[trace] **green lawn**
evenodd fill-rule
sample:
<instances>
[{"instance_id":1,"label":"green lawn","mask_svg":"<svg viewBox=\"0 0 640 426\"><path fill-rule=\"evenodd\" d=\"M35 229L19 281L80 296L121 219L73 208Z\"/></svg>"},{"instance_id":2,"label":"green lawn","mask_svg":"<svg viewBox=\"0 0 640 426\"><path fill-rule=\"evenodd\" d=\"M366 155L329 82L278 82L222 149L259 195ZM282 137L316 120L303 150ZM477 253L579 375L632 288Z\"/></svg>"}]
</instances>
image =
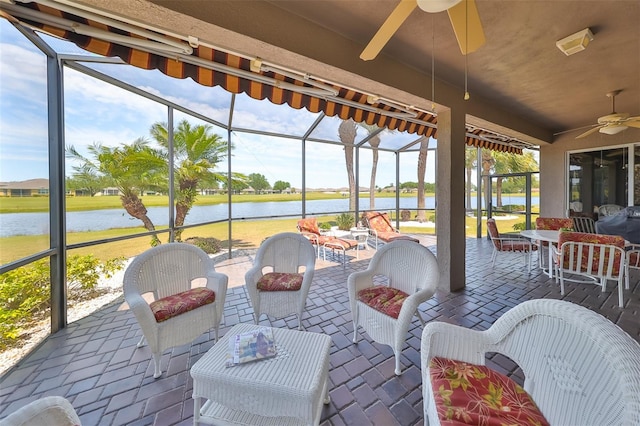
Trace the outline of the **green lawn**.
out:
<instances>
[{"instance_id":1,"label":"green lawn","mask_svg":"<svg viewBox=\"0 0 640 426\"><path fill-rule=\"evenodd\" d=\"M0 213L45 212L49 210L49 197L0 197ZM119 196L97 196L95 197L66 197L66 211L78 211L123 208ZM232 195L232 203L253 202L302 201L302 194L267 194L255 195ZM228 203L228 195L199 195L196 201L195 205L210 205ZM168 196L155 195L141 197L146 207L168 206ZM334 193L310 192L306 194L306 200L334 199L340 196ZM376 192L376 198L384 198L395 197L395 193ZM401 193L400 197L416 197L416 193ZM359 198L368 198L369 193L362 193Z\"/></svg>"}]
</instances>

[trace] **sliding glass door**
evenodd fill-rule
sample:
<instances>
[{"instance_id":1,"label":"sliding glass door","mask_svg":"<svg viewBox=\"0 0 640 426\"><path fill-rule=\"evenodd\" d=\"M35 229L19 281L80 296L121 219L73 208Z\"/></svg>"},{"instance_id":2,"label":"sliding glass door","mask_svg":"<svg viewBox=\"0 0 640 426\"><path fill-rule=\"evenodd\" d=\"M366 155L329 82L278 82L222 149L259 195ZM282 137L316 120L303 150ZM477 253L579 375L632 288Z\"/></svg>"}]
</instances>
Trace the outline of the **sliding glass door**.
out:
<instances>
[{"instance_id":1,"label":"sliding glass door","mask_svg":"<svg viewBox=\"0 0 640 426\"><path fill-rule=\"evenodd\" d=\"M571 213L578 213L589 214L597 211L598 207L605 204L614 204L622 206L640 205L640 145L623 145L625 146L610 147L592 151L570 152L569 156L568 191L568 206Z\"/></svg>"}]
</instances>

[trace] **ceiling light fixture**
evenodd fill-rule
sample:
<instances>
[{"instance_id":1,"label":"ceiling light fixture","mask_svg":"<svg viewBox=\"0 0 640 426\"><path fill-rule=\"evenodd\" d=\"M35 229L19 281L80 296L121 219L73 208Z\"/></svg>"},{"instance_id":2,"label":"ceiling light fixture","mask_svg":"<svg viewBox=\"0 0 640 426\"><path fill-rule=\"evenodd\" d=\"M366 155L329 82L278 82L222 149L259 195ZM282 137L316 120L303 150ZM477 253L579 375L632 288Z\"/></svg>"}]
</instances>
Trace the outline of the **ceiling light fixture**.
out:
<instances>
[{"instance_id":1,"label":"ceiling light fixture","mask_svg":"<svg viewBox=\"0 0 640 426\"><path fill-rule=\"evenodd\" d=\"M594 38L593 34L588 27L586 29L579 31L560 40L556 41L556 45L567 57L578 52L585 50L588 45Z\"/></svg>"},{"instance_id":2,"label":"ceiling light fixture","mask_svg":"<svg viewBox=\"0 0 640 426\"><path fill-rule=\"evenodd\" d=\"M627 126L623 125L608 125L610 126L606 126L599 129L599 132L602 133L609 135L614 135L619 133L627 129Z\"/></svg>"},{"instance_id":3,"label":"ceiling light fixture","mask_svg":"<svg viewBox=\"0 0 640 426\"><path fill-rule=\"evenodd\" d=\"M417 3L420 9L430 13L437 13L445 11L459 3L459 2L463 0L417 0Z\"/></svg>"}]
</instances>

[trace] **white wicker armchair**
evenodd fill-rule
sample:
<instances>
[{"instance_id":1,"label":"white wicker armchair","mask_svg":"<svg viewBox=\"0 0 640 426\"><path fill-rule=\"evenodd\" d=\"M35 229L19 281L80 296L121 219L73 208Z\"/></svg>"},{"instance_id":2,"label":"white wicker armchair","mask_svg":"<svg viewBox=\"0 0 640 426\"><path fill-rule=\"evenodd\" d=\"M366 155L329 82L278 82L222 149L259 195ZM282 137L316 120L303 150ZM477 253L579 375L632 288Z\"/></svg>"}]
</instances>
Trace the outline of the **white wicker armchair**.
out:
<instances>
[{"instance_id":1,"label":"white wicker armchair","mask_svg":"<svg viewBox=\"0 0 640 426\"><path fill-rule=\"evenodd\" d=\"M298 329L302 329L302 316L314 274L316 257L314 248L307 238L297 233L286 232L271 236L264 241L257 251L252 268L245 275L245 284L254 313L255 323L259 324L259 318L263 314L277 318L282 318L295 313L298 318ZM302 275L302 280L299 290L269 291L258 289L259 284L265 275L270 273L277 273L291 275Z\"/></svg>"},{"instance_id":2,"label":"white wicker armchair","mask_svg":"<svg viewBox=\"0 0 640 426\"><path fill-rule=\"evenodd\" d=\"M155 365L154 377L158 378L161 374L160 358L163 352L167 349L188 343L213 327L217 341L219 326L222 318L228 282L228 276L215 271L213 260L201 249L193 245L184 243L167 243L152 248L135 257L125 272L123 283L124 297L142 329L143 336L138 344L140 348L146 340L150 347ZM177 301L181 306L168 306L174 312L166 319L157 320L151 303L160 300L165 301L172 297L177 298L191 290L194 283L196 288L204 286L215 293L215 300L211 303L199 303L195 309L185 311L183 301ZM151 294L154 298L149 302L145 294Z\"/></svg>"},{"instance_id":3,"label":"white wicker armchair","mask_svg":"<svg viewBox=\"0 0 640 426\"><path fill-rule=\"evenodd\" d=\"M68 400L60 396L49 396L35 400L19 409L0 421L0 426L80 426L81 422L74 408Z\"/></svg>"},{"instance_id":4,"label":"white wicker armchair","mask_svg":"<svg viewBox=\"0 0 640 426\"><path fill-rule=\"evenodd\" d=\"M422 335L421 358L425 425L440 425L430 379L430 360L436 356L484 366L486 353L501 353L519 365L525 377L524 387L549 423L555 425L640 425L640 344L606 318L586 308L565 301L541 299L524 302L505 313L487 331L477 331L441 322L431 322L425 328Z\"/></svg>"},{"instance_id":5,"label":"white wicker armchair","mask_svg":"<svg viewBox=\"0 0 640 426\"><path fill-rule=\"evenodd\" d=\"M347 284L354 329L353 342L357 344L358 326L362 326L372 339L378 343L391 346L395 355L395 375L401 374L400 365L400 354L405 343L408 330L413 318L416 313L424 326L424 322L418 310L419 305L431 297L437 289L439 278L439 271L436 258L430 250L420 244L407 240L397 240L387 244L377 251L366 270L353 273L349 276ZM375 300L364 301L366 290L379 291L384 286L390 288L392 293L399 290L409 296L402 303L396 318L373 307ZM380 298L376 300L384 302Z\"/></svg>"}]
</instances>

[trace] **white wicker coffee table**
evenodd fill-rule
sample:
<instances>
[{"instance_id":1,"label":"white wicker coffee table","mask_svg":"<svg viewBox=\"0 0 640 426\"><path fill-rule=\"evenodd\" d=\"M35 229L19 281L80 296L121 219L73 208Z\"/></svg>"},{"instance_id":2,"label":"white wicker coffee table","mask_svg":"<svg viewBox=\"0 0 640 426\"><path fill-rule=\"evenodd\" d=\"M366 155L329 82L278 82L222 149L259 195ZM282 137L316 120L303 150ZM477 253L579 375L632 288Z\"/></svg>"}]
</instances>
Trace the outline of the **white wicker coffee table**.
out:
<instances>
[{"instance_id":1,"label":"white wicker coffee table","mask_svg":"<svg viewBox=\"0 0 640 426\"><path fill-rule=\"evenodd\" d=\"M273 328L274 339L278 353L275 357L243 364L229 368L225 366L230 336L262 327L251 324L238 324L231 328L190 370L193 379L194 423L257 425L319 425L323 404L329 402L327 384L331 339L328 335L287 329Z\"/></svg>"}]
</instances>

